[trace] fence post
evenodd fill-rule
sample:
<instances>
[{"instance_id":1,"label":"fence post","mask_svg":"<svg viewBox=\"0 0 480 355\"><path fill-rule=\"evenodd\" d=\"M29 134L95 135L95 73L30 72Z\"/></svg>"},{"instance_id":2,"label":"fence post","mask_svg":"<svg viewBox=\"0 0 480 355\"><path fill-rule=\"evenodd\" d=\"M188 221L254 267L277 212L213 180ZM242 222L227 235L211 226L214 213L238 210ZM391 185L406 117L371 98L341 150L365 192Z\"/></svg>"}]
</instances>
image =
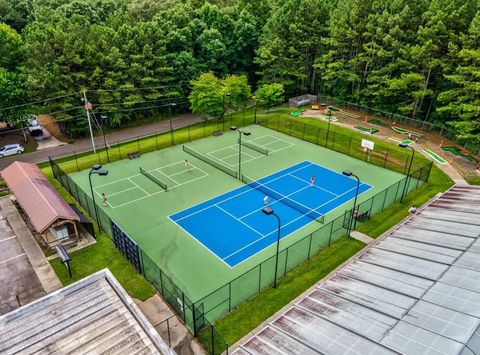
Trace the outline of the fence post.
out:
<instances>
[{"instance_id":1,"label":"fence post","mask_svg":"<svg viewBox=\"0 0 480 355\"><path fill-rule=\"evenodd\" d=\"M169 319L171 318L167 318L167 325L168 341L169 347L171 347L171 338L170 334Z\"/></svg>"},{"instance_id":2,"label":"fence post","mask_svg":"<svg viewBox=\"0 0 480 355\"><path fill-rule=\"evenodd\" d=\"M303 134L302 139L305 140L305 135L306 125L307 124L303 123L304 127L303 128Z\"/></svg>"},{"instance_id":3,"label":"fence post","mask_svg":"<svg viewBox=\"0 0 480 355\"><path fill-rule=\"evenodd\" d=\"M197 333L196 320L196 316L195 307L194 303L192 303L192 307L193 323L193 329L194 335L196 338Z\"/></svg>"},{"instance_id":4,"label":"fence post","mask_svg":"<svg viewBox=\"0 0 480 355\"><path fill-rule=\"evenodd\" d=\"M336 150L334 148L335 141L336 131L333 132L332 146L332 150Z\"/></svg>"},{"instance_id":5,"label":"fence post","mask_svg":"<svg viewBox=\"0 0 480 355\"><path fill-rule=\"evenodd\" d=\"M309 240L309 245L307 259L308 261L310 258L311 246L312 242L312 238L313 232L311 235L310 233Z\"/></svg>"},{"instance_id":6,"label":"fence post","mask_svg":"<svg viewBox=\"0 0 480 355\"><path fill-rule=\"evenodd\" d=\"M386 167L386 163L388 158L389 153L389 149L388 147L385 155L383 168L384 166L384 168Z\"/></svg>"},{"instance_id":7,"label":"fence post","mask_svg":"<svg viewBox=\"0 0 480 355\"><path fill-rule=\"evenodd\" d=\"M284 276L286 275L287 271L288 256L289 248L287 248L286 251L285 265L284 268Z\"/></svg>"},{"instance_id":8,"label":"fence post","mask_svg":"<svg viewBox=\"0 0 480 355\"><path fill-rule=\"evenodd\" d=\"M350 151L351 145L352 137L349 138L349 143L347 153L347 155L351 156L350 155Z\"/></svg>"},{"instance_id":9,"label":"fence post","mask_svg":"<svg viewBox=\"0 0 480 355\"><path fill-rule=\"evenodd\" d=\"M215 348L214 341L214 329L212 324L211 326L211 336L212 340L211 345L211 354L215 354L215 351L214 346Z\"/></svg>"},{"instance_id":10,"label":"fence post","mask_svg":"<svg viewBox=\"0 0 480 355\"><path fill-rule=\"evenodd\" d=\"M158 151L158 138L159 132L156 132L155 135L155 141L156 151Z\"/></svg>"},{"instance_id":11,"label":"fence post","mask_svg":"<svg viewBox=\"0 0 480 355\"><path fill-rule=\"evenodd\" d=\"M334 224L332 220L331 224L331 228L329 238L328 246L330 247L331 243L331 239L333 232L333 224Z\"/></svg>"},{"instance_id":12,"label":"fence post","mask_svg":"<svg viewBox=\"0 0 480 355\"><path fill-rule=\"evenodd\" d=\"M292 134L292 130L293 122L292 120L289 120L290 122L289 136L293 135Z\"/></svg>"},{"instance_id":13,"label":"fence post","mask_svg":"<svg viewBox=\"0 0 480 355\"><path fill-rule=\"evenodd\" d=\"M161 290L161 293L162 297L166 298L165 297L163 282L162 271L160 268L158 268L160 277L161 288L160 292Z\"/></svg>"},{"instance_id":14,"label":"fence post","mask_svg":"<svg viewBox=\"0 0 480 355\"><path fill-rule=\"evenodd\" d=\"M122 158L120 146L120 142L118 141L117 140L117 145L119 157L119 160L123 159Z\"/></svg>"},{"instance_id":15,"label":"fence post","mask_svg":"<svg viewBox=\"0 0 480 355\"><path fill-rule=\"evenodd\" d=\"M74 153L73 151L75 159L77 170L78 173L80 171L77 157L75 150Z\"/></svg>"},{"instance_id":16,"label":"fence post","mask_svg":"<svg viewBox=\"0 0 480 355\"><path fill-rule=\"evenodd\" d=\"M185 296L183 290L182 292L182 315L183 321L186 325L186 313L185 300Z\"/></svg>"},{"instance_id":17,"label":"fence post","mask_svg":"<svg viewBox=\"0 0 480 355\"><path fill-rule=\"evenodd\" d=\"M258 288L260 293L261 287L261 280L262 268L262 264L264 263L260 263L259 266L259 286Z\"/></svg>"},{"instance_id":18,"label":"fence post","mask_svg":"<svg viewBox=\"0 0 480 355\"><path fill-rule=\"evenodd\" d=\"M137 136L136 140L137 138L137 151L140 152L140 150L139 137Z\"/></svg>"},{"instance_id":19,"label":"fence post","mask_svg":"<svg viewBox=\"0 0 480 355\"><path fill-rule=\"evenodd\" d=\"M231 310L231 280L229 283L229 313Z\"/></svg>"}]
</instances>

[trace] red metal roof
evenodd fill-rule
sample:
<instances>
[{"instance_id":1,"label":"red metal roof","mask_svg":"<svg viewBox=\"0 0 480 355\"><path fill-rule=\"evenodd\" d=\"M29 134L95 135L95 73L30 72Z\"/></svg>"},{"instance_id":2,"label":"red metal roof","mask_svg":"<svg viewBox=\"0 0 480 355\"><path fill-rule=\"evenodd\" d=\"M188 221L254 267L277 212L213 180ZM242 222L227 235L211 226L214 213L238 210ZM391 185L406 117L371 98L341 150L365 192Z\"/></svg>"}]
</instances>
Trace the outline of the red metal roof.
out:
<instances>
[{"instance_id":1,"label":"red metal roof","mask_svg":"<svg viewBox=\"0 0 480 355\"><path fill-rule=\"evenodd\" d=\"M60 219L74 220L79 222L79 217L69 205L65 202L61 196L36 165L28 163L16 161L3 170L1 174L7 185L15 196L18 202L29 218L38 233L42 233L53 223Z\"/></svg>"}]
</instances>

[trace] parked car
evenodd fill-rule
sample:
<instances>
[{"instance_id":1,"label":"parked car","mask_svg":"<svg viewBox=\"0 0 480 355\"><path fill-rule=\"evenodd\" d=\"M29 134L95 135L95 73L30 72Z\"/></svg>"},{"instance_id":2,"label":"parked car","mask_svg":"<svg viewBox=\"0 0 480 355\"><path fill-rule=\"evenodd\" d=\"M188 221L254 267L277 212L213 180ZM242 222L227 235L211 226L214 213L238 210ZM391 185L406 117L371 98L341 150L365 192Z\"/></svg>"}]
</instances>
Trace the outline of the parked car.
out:
<instances>
[{"instance_id":1,"label":"parked car","mask_svg":"<svg viewBox=\"0 0 480 355\"><path fill-rule=\"evenodd\" d=\"M3 157L12 155L21 154L24 152L24 149L22 145L18 144L8 144L0 148L0 158L4 158Z\"/></svg>"},{"instance_id":2,"label":"parked car","mask_svg":"<svg viewBox=\"0 0 480 355\"><path fill-rule=\"evenodd\" d=\"M42 135L43 133L42 127L37 121L35 116L30 116L32 117L29 117L28 125L28 129L31 135L34 136Z\"/></svg>"}]
</instances>

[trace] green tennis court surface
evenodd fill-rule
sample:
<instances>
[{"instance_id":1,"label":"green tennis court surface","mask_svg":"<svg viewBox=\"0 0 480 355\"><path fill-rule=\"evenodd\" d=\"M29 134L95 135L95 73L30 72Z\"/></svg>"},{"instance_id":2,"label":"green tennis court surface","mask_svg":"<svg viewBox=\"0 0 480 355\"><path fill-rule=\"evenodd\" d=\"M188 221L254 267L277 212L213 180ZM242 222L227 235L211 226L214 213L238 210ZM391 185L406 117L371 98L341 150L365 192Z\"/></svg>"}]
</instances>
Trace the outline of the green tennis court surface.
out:
<instances>
[{"instance_id":1,"label":"green tennis court surface","mask_svg":"<svg viewBox=\"0 0 480 355\"><path fill-rule=\"evenodd\" d=\"M119 161L103 166L110 171L107 176L92 175L92 181L99 208L103 209L120 228L136 241L141 249L184 290L191 300L196 301L257 265L275 253L274 245L265 248L233 267L228 266L207 248L167 217L246 185L236 178L239 159L238 132L227 132L221 136L206 138L188 143L186 152L182 145L146 154L136 159ZM305 161L336 172L351 170L357 174L364 183L373 187L358 197L360 203L402 179L401 175L298 139L259 126L249 126L251 135L243 138L246 143L241 146L242 173L253 179L260 179ZM224 243L234 232L215 219L207 216L199 222L207 234L210 227L215 228L216 238L224 238ZM281 250L319 228L319 223L310 223L281 239ZM325 216L325 224L342 214L354 203L350 200L338 206ZM87 170L71 175L84 192L90 194ZM321 182L319 175L315 183L327 189L334 188L326 181ZM108 206L101 206L100 193L106 193Z\"/></svg>"}]
</instances>

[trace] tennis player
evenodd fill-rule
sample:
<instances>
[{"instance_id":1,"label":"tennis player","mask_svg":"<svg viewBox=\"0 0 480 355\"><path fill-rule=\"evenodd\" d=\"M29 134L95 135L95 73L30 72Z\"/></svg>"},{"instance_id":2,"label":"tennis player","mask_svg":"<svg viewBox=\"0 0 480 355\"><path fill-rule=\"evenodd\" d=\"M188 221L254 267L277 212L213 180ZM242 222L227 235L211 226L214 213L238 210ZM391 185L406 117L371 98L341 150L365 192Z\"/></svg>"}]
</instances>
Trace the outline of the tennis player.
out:
<instances>
[{"instance_id":1,"label":"tennis player","mask_svg":"<svg viewBox=\"0 0 480 355\"><path fill-rule=\"evenodd\" d=\"M103 206L107 206L107 198L105 194L106 193L103 193L101 194L102 198L102 204Z\"/></svg>"},{"instance_id":2,"label":"tennis player","mask_svg":"<svg viewBox=\"0 0 480 355\"><path fill-rule=\"evenodd\" d=\"M311 185L309 186L314 186L315 182L315 177L313 174L311 177Z\"/></svg>"},{"instance_id":3,"label":"tennis player","mask_svg":"<svg viewBox=\"0 0 480 355\"><path fill-rule=\"evenodd\" d=\"M188 160L186 158L184 162L185 170L188 171L190 167L189 164Z\"/></svg>"},{"instance_id":4,"label":"tennis player","mask_svg":"<svg viewBox=\"0 0 480 355\"><path fill-rule=\"evenodd\" d=\"M267 195L265 195L263 201L265 206L268 205L269 201L269 199Z\"/></svg>"}]
</instances>

